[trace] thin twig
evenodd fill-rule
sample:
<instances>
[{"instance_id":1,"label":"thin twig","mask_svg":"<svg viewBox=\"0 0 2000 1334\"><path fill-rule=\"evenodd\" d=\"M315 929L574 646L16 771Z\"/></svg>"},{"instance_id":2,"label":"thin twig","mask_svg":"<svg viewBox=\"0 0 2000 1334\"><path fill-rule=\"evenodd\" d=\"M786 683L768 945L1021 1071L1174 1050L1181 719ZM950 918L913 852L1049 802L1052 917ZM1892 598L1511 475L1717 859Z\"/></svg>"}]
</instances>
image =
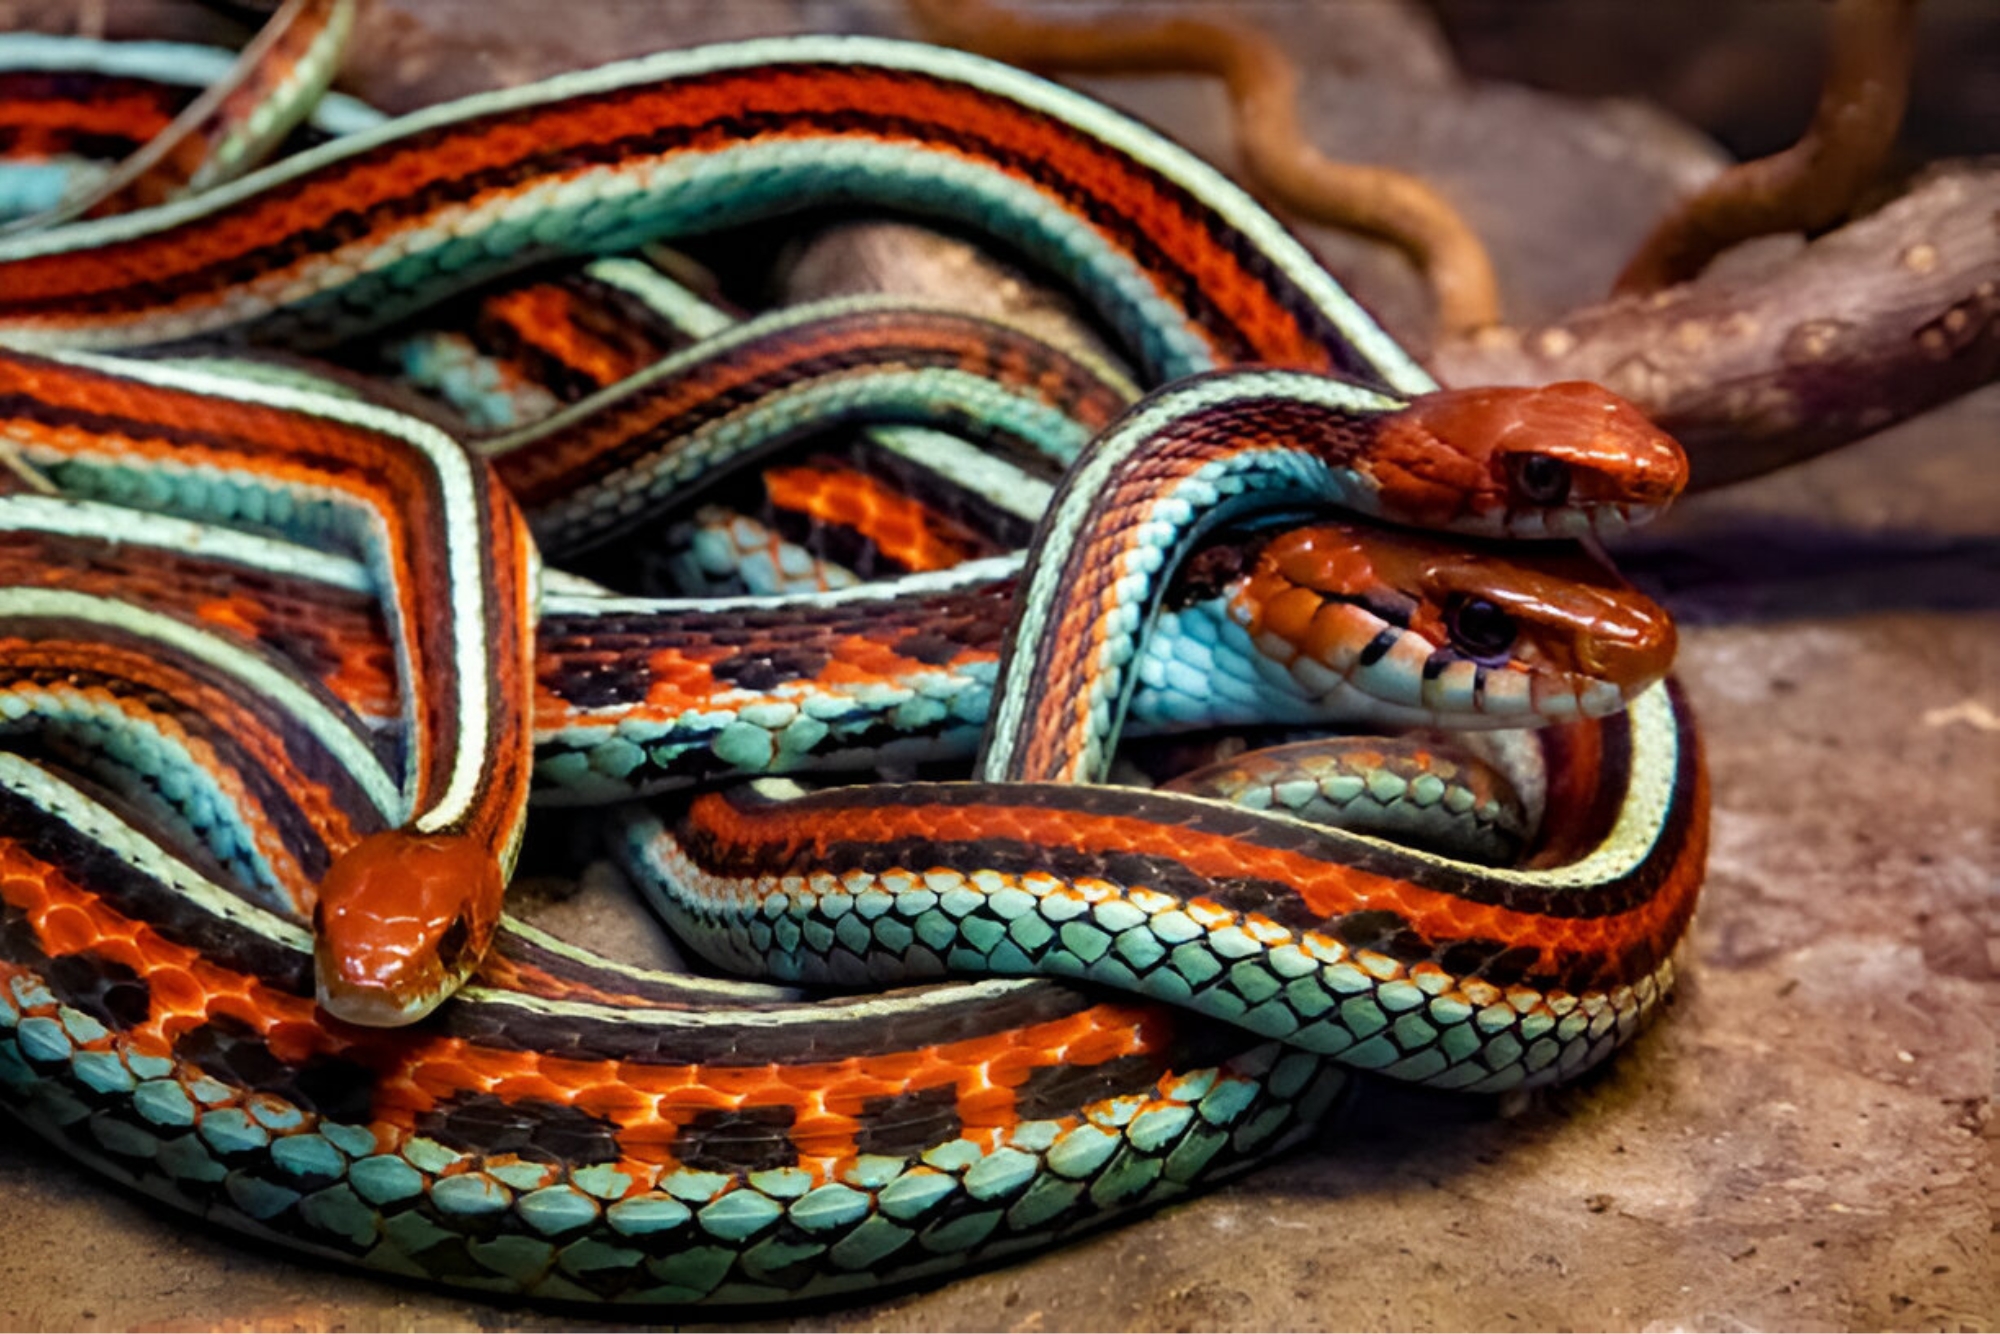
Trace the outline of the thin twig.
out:
<instances>
[{"instance_id":1,"label":"thin twig","mask_svg":"<svg viewBox=\"0 0 2000 1334\"><path fill-rule=\"evenodd\" d=\"M1656 291L1693 278L1715 255L1744 239L1789 231L1818 232L1846 217L1885 159L1899 129L1907 99L1913 56L1916 0L1835 0L1831 14L1828 68L1814 118L1798 142L1774 155L1733 166L1661 218L1613 285L1621 296Z\"/></svg>"}]
</instances>

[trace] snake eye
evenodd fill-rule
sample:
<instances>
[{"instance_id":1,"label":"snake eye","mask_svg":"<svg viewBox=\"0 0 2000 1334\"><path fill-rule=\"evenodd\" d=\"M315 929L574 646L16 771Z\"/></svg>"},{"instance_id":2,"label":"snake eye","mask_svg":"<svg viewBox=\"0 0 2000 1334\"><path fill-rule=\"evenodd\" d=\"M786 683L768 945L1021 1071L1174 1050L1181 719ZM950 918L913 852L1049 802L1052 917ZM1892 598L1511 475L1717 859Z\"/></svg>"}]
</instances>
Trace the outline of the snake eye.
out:
<instances>
[{"instance_id":1,"label":"snake eye","mask_svg":"<svg viewBox=\"0 0 2000 1334\"><path fill-rule=\"evenodd\" d=\"M1510 457L1509 468L1512 485L1519 498L1531 504L1549 506L1561 505L1568 498L1572 483L1571 470L1567 464L1549 455L1538 453L1523 453Z\"/></svg>"},{"instance_id":2,"label":"snake eye","mask_svg":"<svg viewBox=\"0 0 2000 1334\"><path fill-rule=\"evenodd\" d=\"M448 969L455 969L462 959L469 942L469 924L465 915L461 914L442 932L438 940L437 953L440 962Z\"/></svg>"},{"instance_id":3,"label":"snake eye","mask_svg":"<svg viewBox=\"0 0 2000 1334\"><path fill-rule=\"evenodd\" d=\"M1447 632L1454 647L1473 659L1489 661L1505 657L1514 644L1518 633L1514 619L1492 602L1480 597L1466 597L1451 604L1446 611L1445 621Z\"/></svg>"}]
</instances>

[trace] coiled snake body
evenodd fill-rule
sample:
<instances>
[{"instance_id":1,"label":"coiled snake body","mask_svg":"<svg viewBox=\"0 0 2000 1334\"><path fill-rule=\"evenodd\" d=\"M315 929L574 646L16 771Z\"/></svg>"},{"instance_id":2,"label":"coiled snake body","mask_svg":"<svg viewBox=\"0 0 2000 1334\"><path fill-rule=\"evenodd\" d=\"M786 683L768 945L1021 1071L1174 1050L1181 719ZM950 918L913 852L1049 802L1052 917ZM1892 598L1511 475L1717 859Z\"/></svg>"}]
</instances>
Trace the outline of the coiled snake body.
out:
<instances>
[{"instance_id":1,"label":"coiled snake body","mask_svg":"<svg viewBox=\"0 0 2000 1334\"><path fill-rule=\"evenodd\" d=\"M1298 1138L1356 1069L1480 1092L1550 1083L1608 1055L1663 999L1699 883L1707 807L1693 731L1665 673L1673 641L1641 599L1562 559L1308 521L1329 503L1427 527L1532 536L1615 527L1656 510L1678 489L1679 453L1599 390L1442 395L1277 224L1207 167L1098 106L983 61L888 43L810 38L682 52L455 104L343 139L182 203L0 242L1 434L61 499L1 498L0 705L16 745L0 755L0 1090L22 1120L119 1179L232 1226L396 1273L568 1301L762 1301L851 1290L1006 1256L1217 1178ZM773 443L722 444L689 421L703 354L593 399L495 456L521 500L440 431L388 410L197 370L57 352L160 344L211 332L323 342L534 258L599 252L836 200L909 208L984 229L1071 280L1154 383L1250 361L1275 366L1170 384L1114 422L1040 379L1050 431L1080 415L1092 440L1055 490L1025 564L789 603L811 611L996 579L1008 637L894 641L895 704L845 678L866 725L984 738L975 781L801 789L779 777L626 808L612 821L618 859L703 952L786 981L852 984L986 977L834 999L618 965L505 918L497 906L531 783L594 796L840 760L837 708L816 717L810 655L757 648L759 671L669 639L608 655L605 627L688 625L704 608L616 601L591 588L541 596L529 524L555 542L596 540L713 450L755 463ZM1139 646L1150 624L1173 643L1268 656L1298 705L1422 721L1553 722L1514 747L1541 777L1539 833L1515 866L1480 865L1208 796L1100 785L1124 718L1199 721L1161 694L1186 676ZM731 345L792 369L738 393L756 405L823 382L777 318ZM984 689L939 706L916 669L951 665ZM564 486L541 495L509 474L537 449ZM740 650L757 638L743 605L709 608ZM623 680L629 698L577 686L577 665ZM670 689L709 701L644 715ZM201 546L176 567L169 525Z\"/></svg>"}]
</instances>

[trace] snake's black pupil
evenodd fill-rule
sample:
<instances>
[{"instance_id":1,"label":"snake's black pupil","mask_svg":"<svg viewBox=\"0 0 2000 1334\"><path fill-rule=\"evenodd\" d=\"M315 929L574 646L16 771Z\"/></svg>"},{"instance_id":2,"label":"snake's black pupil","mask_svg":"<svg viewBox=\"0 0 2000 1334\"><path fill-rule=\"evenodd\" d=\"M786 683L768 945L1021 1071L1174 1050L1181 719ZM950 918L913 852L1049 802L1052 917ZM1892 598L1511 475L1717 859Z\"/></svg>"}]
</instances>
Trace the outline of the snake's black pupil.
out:
<instances>
[{"instance_id":1,"label":"snake's black pupil","mask_svg":"<svg viewBox=\"0 0 2000 1334\"><path fill-rule=\"evenodd\" d=\"M438 942L437 951L440 960L447 967L455 966L463 955L469 940L469 924L462 914L450 924L441 935Z\"/></svg>"},{"instance_id":2,"label":"snake's black pupil","mask_svg":"<svg viewBox=\"0 0 2000 1334\"><path fill-rule=\"evenodd\" d=\"M1448 613L1448 630L1453 643L1459 650L1476 659L1491 659L1504 656L1516 640L1517 628L1512 618L1493 603L1473 596L1455 604Z\"/></svg>"},{"instance_id":3,"label":"snake's black pupil","mask_svg":"<svg viewBox=\"0 0 2000 1334\"><path fill-rule=\"evenodd\" d=\"M1559 504L1567 498L1570 487L1570 470L1566 464L1548 455L1529 453L1516 457L1514 464L1514 479L1516 488L1523 499L1536 504L1549 505Z\"/></svg>"}]
</instances>

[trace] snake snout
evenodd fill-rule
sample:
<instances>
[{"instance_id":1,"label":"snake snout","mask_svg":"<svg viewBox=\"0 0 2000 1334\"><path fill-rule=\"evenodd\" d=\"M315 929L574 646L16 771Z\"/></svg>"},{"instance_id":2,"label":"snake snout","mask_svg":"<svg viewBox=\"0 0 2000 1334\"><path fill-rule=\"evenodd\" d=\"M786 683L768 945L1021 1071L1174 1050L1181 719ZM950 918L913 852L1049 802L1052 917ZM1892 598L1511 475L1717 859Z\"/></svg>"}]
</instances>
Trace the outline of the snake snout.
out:
<instances>
[{"instance_id":1,"label":"snake snout","mask_svg":"<svg viewBox=\"0 0 2000 1334\"><path fill-rule=\"evenodd\" d=\"M1512 507L1522 509L1556 504L1586 519L1589 529L1612 534L1651 520L1679 495L1688 480L1688 458L1677 440L1659 429L1627 400L1591 382L1572 381L1520 392L1508 402L1507 426L1495 435L1493 466L1504 477Z\"/></svg>"},{"instance_id":2,"label":"snake snout","mask_svg":"<svg viewBox=\"0 0 2000 1334\"><path fill-rule=\"evenodd\" d=\"M479 962L497 924L503 872L489 850L471 838L393 830L370 835L336 859L321 882L314 920L317 989L320 1006L339 1020L372 1027L400 1026L421 1019L452 993Z\"/></svg>"},{"instance_id":3,"label":"snake snout","mask_svg":"<svg viewBox=\"0 0 2000 1334\"><path fill-rule=\"evenodd\" d=\"M1579 637L1577 660L1582 670L1619 687L1628 697L1664 678L1671 668L1677 651L1677 629L1665 610L1649 606L1650 616L1635 601L1616 620L1600 621Z\"/></svg>"},{"instance_id":4,"label":"snake snout","mask_svg":"<svg viewBox=\"0 0 2000 1334\"><path fill-rule=\"evenodd\" d=\"M1593 383L1574 381L1539 387L1510 386L1441 390L1420 397L1381 423L1369 463L1397 520L1530 539L1616 532L1651 518L1685 487L1688 469L1684 450L1625 399Z\"/></svg>"}]
</instances>

